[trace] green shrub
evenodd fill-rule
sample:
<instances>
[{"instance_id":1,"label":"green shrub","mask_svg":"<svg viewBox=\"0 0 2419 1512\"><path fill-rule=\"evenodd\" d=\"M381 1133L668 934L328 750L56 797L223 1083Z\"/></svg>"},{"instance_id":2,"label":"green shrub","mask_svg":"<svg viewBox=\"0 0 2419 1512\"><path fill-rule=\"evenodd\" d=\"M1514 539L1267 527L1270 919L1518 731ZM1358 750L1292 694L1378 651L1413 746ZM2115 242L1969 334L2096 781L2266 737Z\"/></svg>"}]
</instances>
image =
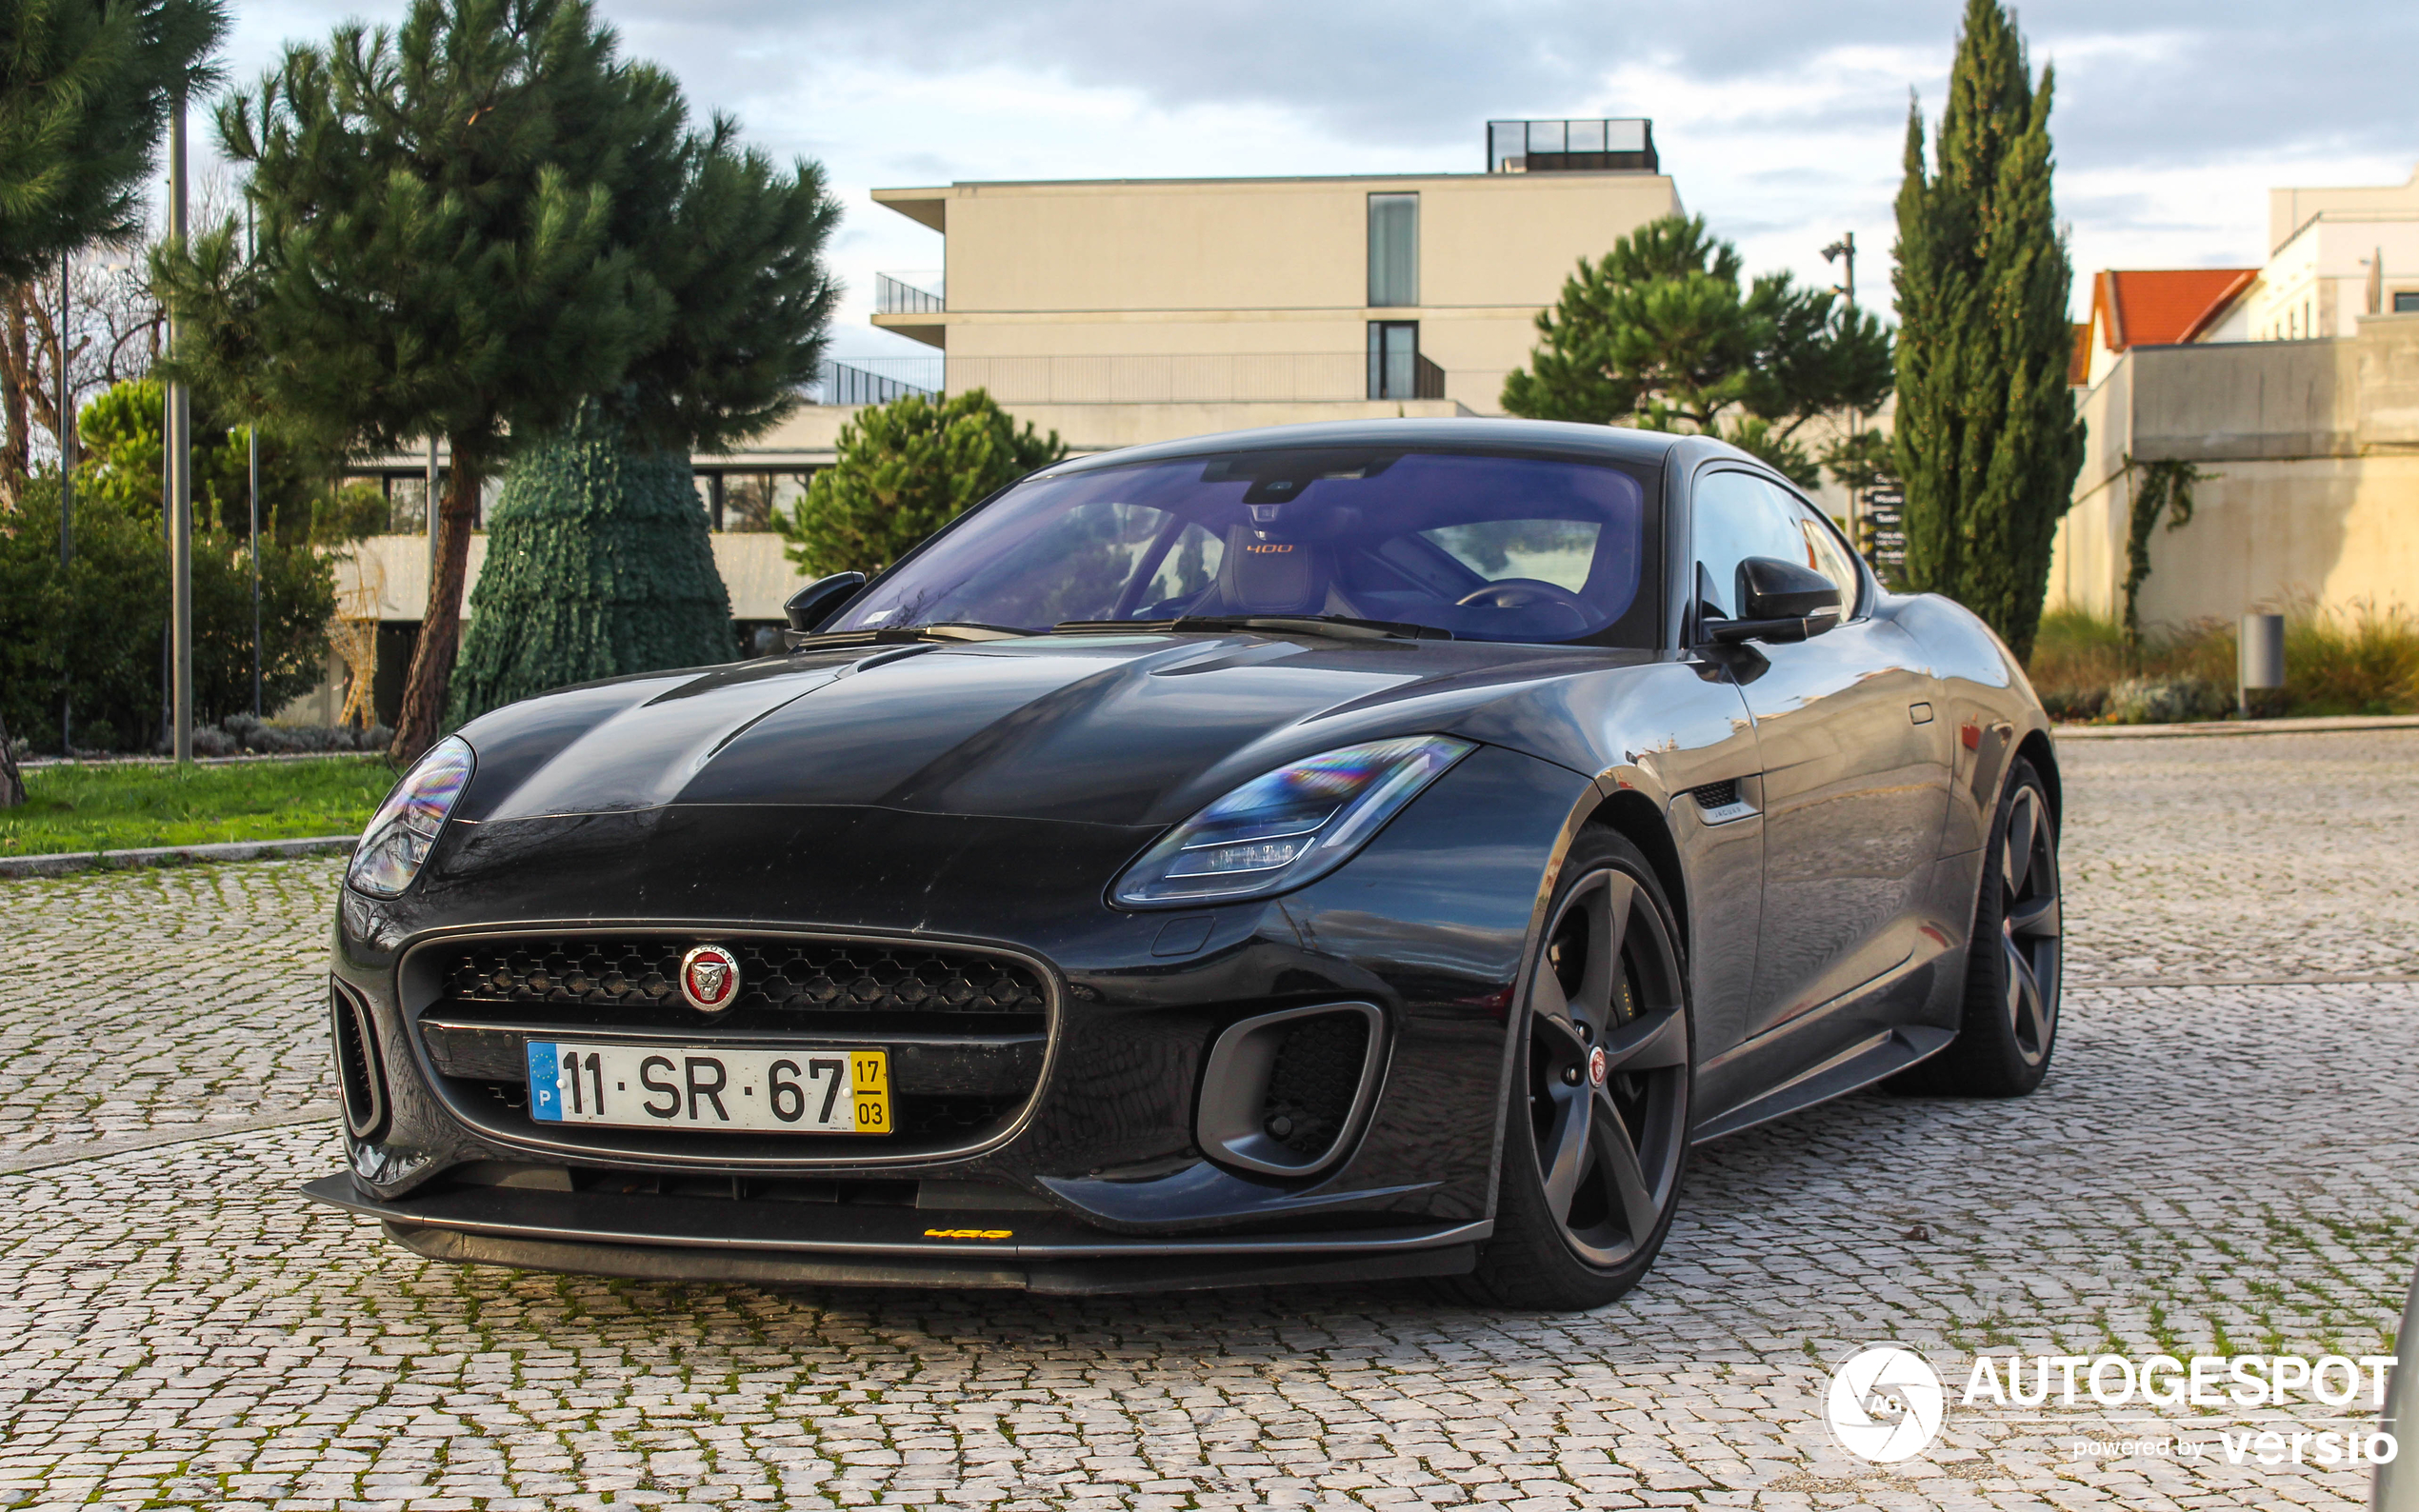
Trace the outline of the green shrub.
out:
<instances>
[{"instance_id":1,"label":"green shrub","mask_svg":"<svg viewBox=\"0 0 2419 1512\"><path fill-rule=\"evenodd\" d=\"M773 516L774 527L788 539L787 556L811 578L848 570L876 573L988 495L1067 454L1054 430L1044 439L1029 424L1021 430L985 390L977 389L938 401L913 395L863 410L838 434L835 465L817 473L790 514Z\"/></svg>"}]
</instances>

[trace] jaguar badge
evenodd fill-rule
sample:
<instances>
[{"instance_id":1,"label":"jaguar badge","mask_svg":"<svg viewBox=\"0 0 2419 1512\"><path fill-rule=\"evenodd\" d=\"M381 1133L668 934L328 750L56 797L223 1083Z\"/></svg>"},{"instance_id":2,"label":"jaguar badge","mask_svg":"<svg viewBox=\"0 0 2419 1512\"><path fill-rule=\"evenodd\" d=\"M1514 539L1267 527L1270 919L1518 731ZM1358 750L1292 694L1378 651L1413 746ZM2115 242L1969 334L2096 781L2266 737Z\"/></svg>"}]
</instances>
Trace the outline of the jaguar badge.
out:
<instances>
[{"instance_id":1,"label":"jaguar badge","mask_svg":"<svg viewBox=\"0 0 2419 1512\"><path fill-rule=\"evenodd\" d=\"M741 981L739 966L735 954L719 945L702 945L689 950L682 959L678 981L683 997L693 1007L708 1014L720 1011L734 1002Z\"/></svg>"}]
</instances>

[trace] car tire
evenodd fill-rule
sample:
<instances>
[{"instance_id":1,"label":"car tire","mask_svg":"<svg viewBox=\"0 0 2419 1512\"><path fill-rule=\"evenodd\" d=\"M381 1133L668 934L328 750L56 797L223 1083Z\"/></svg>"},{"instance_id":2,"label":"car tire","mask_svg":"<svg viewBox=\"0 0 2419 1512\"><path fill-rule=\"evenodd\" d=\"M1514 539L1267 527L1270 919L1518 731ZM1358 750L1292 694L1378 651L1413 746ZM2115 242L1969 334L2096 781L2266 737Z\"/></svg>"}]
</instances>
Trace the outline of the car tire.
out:
<instances>
[{"instance_id":1,"label":"car tire","mask_svg":"<svg viewBox=\"0 0 2419 1512\"><path fill-rule=\"evenodd\" d=\"M2062 976L2061 901L2054 813L2046 786L2030 763L2019 757L2011 766L1992 823L1977 896L1974 929L1964 963L1963 1010L1958 1032L1949 1047L1894 1080L1891 1090L1921 1094L2001 1098L2027 1095L2039 1085L2054 1054Z\"/></svg>"},{"instance_id":2,"label":"car tire","mask_svg":"<svg viewBox=\"0 0 2419 1512\"><path fill-rule=\"evenodd\" d=\"M1693 1052L1687 974L1673 913L1650 865L1633 845L1609 830L1589 827L1574 841L1563 863L1519 1019L1492 1235L1483 1247L1476 1271L1455 1289L1474 1302L1524 1308L1572 1310L1605 1306L1635 1285L1650 1267L1670 1226L1687 1157Z\"/></svg>"}]
</instances>

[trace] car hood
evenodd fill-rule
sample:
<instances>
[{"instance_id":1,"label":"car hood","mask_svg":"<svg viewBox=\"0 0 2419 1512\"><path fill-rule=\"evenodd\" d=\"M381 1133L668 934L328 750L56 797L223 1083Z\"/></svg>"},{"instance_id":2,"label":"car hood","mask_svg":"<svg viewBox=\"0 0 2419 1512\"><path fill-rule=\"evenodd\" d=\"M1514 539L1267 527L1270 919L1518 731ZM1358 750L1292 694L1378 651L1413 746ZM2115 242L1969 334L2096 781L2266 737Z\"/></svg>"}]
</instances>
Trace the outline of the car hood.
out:
<instances>
[{"instance_id":1,"label":"car hood","mask_svg":"<svg viewBox=\"0 0 2419 1512\"><path fill-rule=\"evenodd\" d=\"M479 753L479 768L458 817L475 823L682 806L833 806L1130 826L1172 824L1243 781L1290 759L1363 740L1408 733L1456 731L1520 746L1519 731L1555 724L1503 709L1552 682L1653 658L1648 652L1442 642L1150 634L1050 637L804 654L775 662L589 686L520 704L477 720L463 732ZM1569 750L1531 749L1571 765Z\"/></svg>"}]
</instances>

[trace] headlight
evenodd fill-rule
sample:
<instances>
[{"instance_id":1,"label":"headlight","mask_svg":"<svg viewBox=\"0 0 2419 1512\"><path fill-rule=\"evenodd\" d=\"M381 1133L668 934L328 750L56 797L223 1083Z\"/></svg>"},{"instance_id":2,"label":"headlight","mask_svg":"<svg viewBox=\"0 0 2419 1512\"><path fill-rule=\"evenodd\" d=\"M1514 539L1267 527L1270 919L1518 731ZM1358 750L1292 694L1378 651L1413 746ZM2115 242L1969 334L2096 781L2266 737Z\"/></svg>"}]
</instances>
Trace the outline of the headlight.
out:
<instances>
[{"instance_id":1,"label":"headlight","mask_svg":"<svg viewBox=\"0 0 2419 1512\"><path fill-rule=\"evenodd\" d=\"M1238 787L1176 828L1126 871L1112 891L1115 902L1131 906L1227 901L1280 891L1306 884L1341 865L1420 791L1475 746L1471 742L1429 734L1346 746L1288 765Z\"/></svg>"},{"instance_id":2,"label":"headlight","mask_svg":"<svg viewBox=\"0 0 2419 1512\"><path fill-rule=\"evenodd\" d=\"M346 875L349 885L376 897L395 897L411 885L474 769L474 752L460 737L448 737L430 749L390 794L370 821Z\"/></svg>"}]
</instances>

